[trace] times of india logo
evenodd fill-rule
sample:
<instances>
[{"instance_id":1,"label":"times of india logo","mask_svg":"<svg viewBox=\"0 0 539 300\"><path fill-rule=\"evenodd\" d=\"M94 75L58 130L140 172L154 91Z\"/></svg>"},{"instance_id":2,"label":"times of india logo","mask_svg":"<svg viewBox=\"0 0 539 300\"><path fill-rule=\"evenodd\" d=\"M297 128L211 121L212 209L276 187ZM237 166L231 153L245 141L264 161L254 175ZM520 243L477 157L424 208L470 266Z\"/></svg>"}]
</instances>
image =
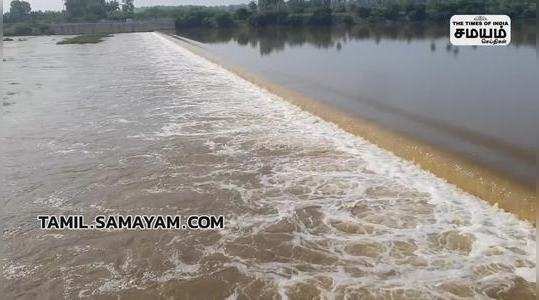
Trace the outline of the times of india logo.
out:
<instances>
[{"instance_id":1,"label":"times of india logo","mask_svg":"<svg viewBox=\"0 0 539 300\"><path fill-rule=\"evenodd\" d=\"M505 15L453 15L450 20L450 43L457 46L504 46L510 44L511 40L511 20L509 16Z\"/></svg>"}]
</instances>

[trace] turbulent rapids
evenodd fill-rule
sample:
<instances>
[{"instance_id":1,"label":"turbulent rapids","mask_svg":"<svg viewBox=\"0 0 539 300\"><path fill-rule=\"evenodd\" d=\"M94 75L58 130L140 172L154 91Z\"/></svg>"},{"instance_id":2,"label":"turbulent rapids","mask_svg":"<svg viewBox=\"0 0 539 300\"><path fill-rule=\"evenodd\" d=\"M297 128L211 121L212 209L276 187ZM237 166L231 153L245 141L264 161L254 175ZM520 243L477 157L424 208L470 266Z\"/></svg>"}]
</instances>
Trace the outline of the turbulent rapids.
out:
<instances>
[{"instance_id":1,"label":"turbulent rapids","mask_svg":"<svg viewBox=\"0 0 539 300\"><path fill-rule=\"evenodd\" d=\"M181 47L158 33L119 34L96 46L57 47L50 36L6 45L2 74L15 74L0 78L2 96L13 104L0 108L0 198L5 208L0 212L0 293L8 298L124 296L203 299L212 298L289 298L293 299L362 297L369 298L424 299L457 297L535 299L536 240L533 226L465 193L413 165L298 108ZM99 214L145 214L168 215L212 214L225 216L224 230L91 231L43 231L37 227L37 214L82 214L90 218Z\"/></svg>"}]
</instances>

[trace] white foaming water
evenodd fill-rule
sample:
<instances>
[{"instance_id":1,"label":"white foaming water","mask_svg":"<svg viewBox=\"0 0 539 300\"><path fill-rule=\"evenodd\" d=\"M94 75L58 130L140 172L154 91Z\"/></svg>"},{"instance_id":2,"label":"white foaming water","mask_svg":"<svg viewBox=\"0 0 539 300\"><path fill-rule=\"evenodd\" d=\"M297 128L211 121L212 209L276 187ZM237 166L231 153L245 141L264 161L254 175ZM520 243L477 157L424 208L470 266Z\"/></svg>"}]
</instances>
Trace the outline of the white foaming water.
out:
<instances>
[{"instance_id":1,"label":"white foaming water","mask_svg":"<svg viewBox=\"0 0 539 300\"><path fill-rule=\"evenodd\" d=\"M70 130L50 131L44 121L42 125L51 139L27 140L31 155L18 148L10 153L25 165L43 165L47 168L29 168L26 174L17 168L8 179L14 199L2 237L11 249L0 261L4 286L0 284L0 292L29 296L45 285L51 298L62 297L125 296L158 294L164 297L177 295L194 298L312 298L317 295L324 298L371 297L424 299L513 295L512 287L525 288L521 278L535 283L536 253L535 229L528 224L468 194L405 161L302 110L177 45L173 40L156 33L117 35L94 47L95 57L108 59L93 70L100 73L88 79L87 48L68 48L77 58L72 69L81 71L69 83L84 86L96 78L101 80L86 97L68 94L68 101L53 110L69 111L50 120L63 120L58 126ZM103 231L51 232L52 237L29 225L37 213L60 214L76 212L89 217L98 214L225 214L225 229L216 231ZM118 53L134 57L128 61L119 59ZM47 70L43 78L53 77L55 70ZM22 126L15 126L11 129L15 135ZM43 47L52 52L66 49ZM58 150L77 150L59 155Z\"/></svg>"},{"instance_id":2,"label":"white foaming water","mask_svg":"<svg viewBox=\"0 0 539 300\"><path fill-rule=\"evenodd\" d=\"M536 250L535 231L530 224L487 204L417 167L296 107L208 61L176 45L170 40L156 34L167 50L174 49L191 70L205 74L190 86L195 97L205 103L199 106L201 115L238 120L229 122L217 132L207 131L187 134L215 135L239 133L234 139L238 146L223 145L207 142L220 155L242 155L241 146L254 140L251 150L266 149L276 153L272 173L261 177L262 191L233 187L245 200L270 191L278 191L277 195L258 197L255 205L273 207L277 212L272 215L242 215L229 221L221 244L234 243L247 231L253 236L280 221L297 218L298 209L315 207L316 213L311 218L321 217L305 228L305 221L298 222L300 228L293 232L294 237L289 243L299 247L310 243L330 245L319 246L326 255L352 264L368 262L370 266L364 269L371 273L356 277L345 271L342 266L334 268L315 266L316 272L300 272L292 276L277 275L283 270L291 267L290 263L255 263L251 260L234 259L231 264L246 274L277 282L282 296L286 297L286 288L296 283L307 282L318 274L330 277L334 286L328 292L338 292L340 287L362 286L388 288L397 286L406 289L433 289L446 280L459 278L473 280L474 267L495 263L503 265L528 281L535 282L535 262ZM394 241L413 241L414 259L418 256L422 260L410 265L390 254ZM349 212L359 203L369 203L375 208L381 200L387 200L388 205L370 211L390 220L386 222L371 215L366 223ZM347 254L346 246L357 241L367 241L384 245L382 252L370 255ZM368 234L351 234L330 228L329 224L354 222L369 224ZM371 199L364 194L367 189L388 187L390 191ZM375 275L392 270L397 275L381 278ZM168 125L162 129L165 136L169 136L172 126ZM422 206L419 217L414 216L417 203ZM214 84L201 93L201 88L210 82ZM411 224L399 223L402 219L411 218ZM288 155L278 158L279 150L286 151ZM524 266L523 261L531 262L533 267ZM443 296L442 291L427 295ZM305 189L301 191L289 191L288 188ZM407 199L411 197L419 199L418 203ZM314 229L318 225L328 228ZM497 280L508 274L500 274Z\"/></svg>"}]
</instances>

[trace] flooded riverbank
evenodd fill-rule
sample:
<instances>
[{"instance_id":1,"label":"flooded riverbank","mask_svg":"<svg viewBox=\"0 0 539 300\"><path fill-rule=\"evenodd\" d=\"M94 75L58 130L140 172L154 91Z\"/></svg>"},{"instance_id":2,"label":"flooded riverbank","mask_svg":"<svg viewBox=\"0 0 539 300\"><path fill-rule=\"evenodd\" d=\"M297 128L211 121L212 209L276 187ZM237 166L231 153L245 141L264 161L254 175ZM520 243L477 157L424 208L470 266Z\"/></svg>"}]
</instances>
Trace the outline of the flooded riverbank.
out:
<instances>
[{"instance_id":1,"label":"flooded riverbank","mask_svg":"<svg viewBox=\"0 0 539 300\"><path fill-rule=\"evenodd\" d=\"M265 296L279 298L378 296L417 299L463 297L500 297L535 298L536 239L534 227L463 192L415 166L296 107L183 48L159 33L118 34L97 45L56 45L53 37L40 37L5 45L1 74L13 74L0 79L3 101L11 104L0 107L0 177L2 181L0 223L2 234L0 253L0 293L8 298L45 296L53 298L96 297L216 298ZM224 214L226 218L224 231L41 231L36 220L37 214L82 214L90 218L98 214Z\"/></svg>"}]
</instances>

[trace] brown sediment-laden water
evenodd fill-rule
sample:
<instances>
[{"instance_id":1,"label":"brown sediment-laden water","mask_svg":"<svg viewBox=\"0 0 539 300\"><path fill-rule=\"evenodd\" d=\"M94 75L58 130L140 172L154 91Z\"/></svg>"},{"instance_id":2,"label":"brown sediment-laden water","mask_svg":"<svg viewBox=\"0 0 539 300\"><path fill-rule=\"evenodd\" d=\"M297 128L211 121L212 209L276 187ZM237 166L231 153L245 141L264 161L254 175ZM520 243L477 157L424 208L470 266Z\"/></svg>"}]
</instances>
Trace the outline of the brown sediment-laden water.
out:
<instances>
[{"instance_id":1,"label":"brown sediment-laden water","mask_svg":"<svg viewBox=\"0 0 539 300\"><path fill-rule=\"evenodd\" d=\"M1 66L0 89L3 104L0 108L0 294L5 298L151 298L205 299L212 298L339 299L359 297L370 298L424 299L457 297L535 299L536 231L531 224L466 193L414 165L299 108L182 47L170 39L157 33L118 34L96 45L55 45L59 38L41 37L4 44L4 61ZM89 219L96 215L177 215L210 214L226 216L224 230L41 230L35 216L46 214L81 214Z\"/></svg>"}]
</instances>

